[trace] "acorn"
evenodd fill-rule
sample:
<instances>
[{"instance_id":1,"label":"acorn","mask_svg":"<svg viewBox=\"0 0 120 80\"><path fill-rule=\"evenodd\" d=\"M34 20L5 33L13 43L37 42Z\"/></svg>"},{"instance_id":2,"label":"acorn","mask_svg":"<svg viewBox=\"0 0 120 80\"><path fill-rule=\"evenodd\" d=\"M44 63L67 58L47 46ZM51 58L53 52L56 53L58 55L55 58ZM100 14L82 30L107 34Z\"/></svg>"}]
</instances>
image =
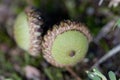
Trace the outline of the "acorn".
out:
<instances>
[{"instance_id":1,"label":"acorn","mask_svg":"<svg viewBox=\"0 0 120 80\"><path fill-rule=\"evenodd\" d=\"M43 26L43 20L42 20L40 11L32 7L27 7L25 10L25 12L22 12L17 18L14 27L14 37L16 42L19 46L20 47L25 50L29 52L31 55L36 56L42 51L44 57L48 62L57 67L61 67L72 66L76 64L82 60L85 56L87 52L90 41L91 43L92 38L90 33L87 27L81 23L74 22L67 20L60 23L60 25L54 25L52 30L48 30L47 32L48 33L44 35L44 41L42 38L43 29L42 24Z\"/></svg>"},{"instance_id":2,"label":"acorn","mask_svg":"<svg viewBox=\"0 0 120 80\"><path fill-rule=\"evenodd\" d=\"M42 20L40 11L33 7L27 7L24 12L20 13L17 18L14 25L14 37L16 42L19 46L21 48L29 52L31 55L36 56L40 53L41 53L41 47L42 37L41 35L43 30L42 29L43 20Z\"/></svg>"},{"instance_id":3,"label":"acorn","mask_svg":"<svg viewBox=\"0 0 120 80\"><path fill-rule=\"evenodd\" d=\"M85 56L87 52L89 44L92 40L92 37L87 27L81 23L73 22L69 20L67 20L62 22L58 25L54 25L52 30L48 30L47 34L44 36L44 40L42 42L42 49L43 55L46 60L53 65L57 67L62 67L73 66L82 60Z\"/></svg>"}]
</instances>

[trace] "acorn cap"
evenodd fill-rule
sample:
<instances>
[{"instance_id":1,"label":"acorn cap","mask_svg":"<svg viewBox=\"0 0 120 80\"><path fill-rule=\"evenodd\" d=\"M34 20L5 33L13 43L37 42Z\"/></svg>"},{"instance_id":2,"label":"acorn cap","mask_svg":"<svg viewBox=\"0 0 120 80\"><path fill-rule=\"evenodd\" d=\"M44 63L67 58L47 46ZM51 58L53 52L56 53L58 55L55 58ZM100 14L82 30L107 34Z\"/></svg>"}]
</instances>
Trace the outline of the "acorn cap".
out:
<instances>
[{"instance_id":1,"label":"acorn cap","mask_svg":"<svg viewBox=\"0 0 120 80\"><path fill-rule=\"evenodd\" d=\"M46 60L53 65L57 67L73 66L74 65L83 59L88 49L89 42L93 39L92 38L89 32L89 31L83 24L69 21L68 19L67 21L61 22L60 25L55 25L52 31L49 30L45 36L44 35L44 39L42 43L42 50L44 55L43 55Z\"/></svg>"},{"instance_id":2,"label":"acorn cap","mask_svg":"<svg viewBox=\"0 0 120 80\"><path fill-rule=\"evenodd\" d=\"M27 7L25 10L25 12L20 13L17 18L14 26L14 35L16 43L23 49L29 52L31 55L35 56L39 55L37 54L40 53L41 49L41 45L42 37L41 38L42 30L41 26L43 23L43 21L42 21L40 12L36 9L32 7Z\"/></svg>"}]
</instances>

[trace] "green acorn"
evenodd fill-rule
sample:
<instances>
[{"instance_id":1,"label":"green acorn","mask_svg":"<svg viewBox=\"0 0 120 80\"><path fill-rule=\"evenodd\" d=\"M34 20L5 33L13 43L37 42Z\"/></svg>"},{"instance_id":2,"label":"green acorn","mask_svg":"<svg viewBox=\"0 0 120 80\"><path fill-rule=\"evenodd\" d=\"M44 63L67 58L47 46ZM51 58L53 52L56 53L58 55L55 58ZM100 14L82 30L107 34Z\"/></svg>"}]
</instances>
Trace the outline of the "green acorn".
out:
<instances>
[{"instance_id":1,"label":"green acorn","mask_svg":"<svg viewBox=\"0 0 120 80\"><path fill-rule=\"evenodd\" d=\"M69 21L70 20L62 22L58 25L53 26L53 30L51 32L49 29L46 35L44 35L44 40L42 40L42 33L43 29L42 28L43 20L41 19L41 15L39 11L34 8L29 7L25 9L25 12L22 12L17 18L14 27L14 36L17 44L23 49L29 52L31 55L36 56L40 53L41 53L41 49L42 50L44 58L50 63L55 66L59 67L72 66L74 65L83 59L88 49L89 43L92 39L91 35L90 35L89 31L83 24Z\"/></svg>"},{"instance_id":2,"label":"green acorn","mask_svg":"<svg viewBox=\"0 0 120 80\"><path fill-rule=\"evenodd\" d=\"M90 34L88 29L83 24L69 21L68 19L67 21L61 22L60 25L55 25L51 31L49 30L45 36L44 35L44 39L42 43L42 51L44 55L43 55L46 60L53 65L59 67L72 66L76 64L83 59L88 49L89 43L92 39L91 34Z\"/></svg>"},{"instance_id":3,"label":"green acorn","mask_svg":"<svg viewBox=\"0 0 120 80\"><path fill-rule=\"evenodd\" d=\"M24 12L20 13L17 18L14 26L14 37L16 42L19 46L20 47L25 50L28 51L31 55L36 56L40 53L41 49L42 36L41 38L42 31L41 24L42 26L43 22L41 18L41 13L36 9L32 7L27 7Z\"/></svg>"}]
</instances>

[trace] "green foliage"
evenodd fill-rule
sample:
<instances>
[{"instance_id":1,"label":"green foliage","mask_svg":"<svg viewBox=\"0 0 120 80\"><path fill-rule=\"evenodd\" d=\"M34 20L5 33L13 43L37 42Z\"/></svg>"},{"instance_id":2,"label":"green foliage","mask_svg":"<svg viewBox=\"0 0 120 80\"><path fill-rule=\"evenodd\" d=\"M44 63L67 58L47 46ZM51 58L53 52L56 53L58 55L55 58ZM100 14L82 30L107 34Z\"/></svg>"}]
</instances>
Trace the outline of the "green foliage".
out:
<instances>
[{"instance_id":1,"label":"green foliage","mask_svg":"<svg viewBox=\"0 0 120 80\"><path fill-rule=\"evenodd\" d=\"M86 71L88 75L88 77L92 80L107 80L107 78L97 69L93 69L93 71L92 72ZM110 71L108 72L109 78L111 80L117 80L117 79L114 72ZM119 78L118 80L120 80Z\"/></svg>"},{"instance_id":2,"label":"green foliage","mask_svg":"<svg viewBox=\"0 0 120 80\"><path fill-rule=\"evenodd\" d=\"M27 53L24 53L24 61L22 62L23 64L23 66L28 65L32 65L37 67L38 65L39 67L39 63L43 60L43 57L41 55L35 58L31 56Z\"/></svg>"},{"instance_id":3,"label":"green foliage","mask_svg":"<svg viewBox=\"0 0 120 80\"><path fill-rule=\"evenodd\" d=\"M76 14L75 1L73 0L65 0L65 5L69 13L69 15L72 19L73 18L75 17L77 13Z\"/></svg>"},{"instance_id":4,"label":"green foliage","mask_svg":"<svg viewBox=\"0 0 120 80\"><path fill-rule=\"evenodd\" d=\"M12 73L11 78L7 78L3 80L22 80L20 76L19 77L16 73Z\"/></svg>"},{"instance_id":5,"label":"green foliage","mask_svg":"<svg viewBox=\"0 0 120 80\"><path fill-rule=\"evenodd\" d=\"M118 27L119 29L120 27L120 19L118 19L113 27L113 30Z\"/></svg>"},{"instance_id":6,"label":"green foliage","mask_svg":"<svg viewBox=\"0 0 120 80\"><path fill-rule=\"evenodd\" d=\"M22 80L20 76L19 76L15 73L14 73L10 76L12 77L11 80Z\"/></svg>"},{"instance_id":7,"label":"green foliage","mask_svg":"<svg viewBox=\"0 0 120 80\"><path fill-rule=\"evenodd\" d=\"M115 76L114 72L110 71L109 71L108 75L109 73L109 78L112 80L117 80Z\"/></svg>"},{"instance_id":8,"label":"green foliage","mask_svg":"<svg viewBox=\"0 0 120 80\"><path fill-rule=\"evenodd\" d=\"M118 19L116 23L116 27L117 25L120 29L120 19Z\"/></svg>"},{"instance_id":9,"label":"green foliage","mask_svg":"<svg viewBox=\"0 0 120 80\"><path fill-rule=\"evenodd\" d=\"M50 80L63 80L63 76L61 72L62 70L57 68L49 67L47 68L45 68L44 71L46 75L47 75Z\"/></svg>"},{"instance_id":10,"label":"green foliage","mask_svg":"<svg viewBox=\"0 0 120 80\"><path fill-rule=\"evenodd\" d=\"M9 36L8 35L4 30L2 31L1 27L0 30L0 43L5 43L9 45L12 45L13 43Z\"/></svg>"},{"instance_id":11,"label":"green foliage","mask_svg":"<svg viewBox=\"0 0 120 80\"><path fill-rule=\"evenodd\" d=\"M0 53L0 58L1 56L0 60L0 64L4 64L5 65L1 65L0 68L0 74L2 74L2 72L6 71L10 72L13 71L13 67L11 63L10 65L10 63L7 59L6 61L5 54L5 52L4 54L1 50Z\"/></svg>"},{"instance_id":12,"label":"green foliage","mask_svg":"<svg viewBox=\"0 0 120 80\"><path fill-rule=\"evenodd\" d=\"M14 80L12 79L4 79L7 80Z\"/></svg>"}]
</instances>

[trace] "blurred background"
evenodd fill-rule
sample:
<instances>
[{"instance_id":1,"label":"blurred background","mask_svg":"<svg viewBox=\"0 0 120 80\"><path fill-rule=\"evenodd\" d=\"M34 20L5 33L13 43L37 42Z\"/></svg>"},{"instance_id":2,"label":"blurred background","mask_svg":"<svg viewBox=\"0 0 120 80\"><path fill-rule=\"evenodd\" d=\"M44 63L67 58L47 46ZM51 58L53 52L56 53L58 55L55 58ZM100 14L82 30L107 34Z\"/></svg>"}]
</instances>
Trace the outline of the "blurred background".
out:
<instances>
[{"instance_id":1,"label":"blurred background","mask_svg":"<svg viewBox=\"0 0 120 80\"><path fill-rule=\"evenodd\" d=\"M18 14L22 12L27 5L32 5L39 9L43 15L44 20L45 24L44 23L45 28L51 28L53 25L58 23L63 20L68 20L68 19L81 22L88 26L94 39L93 40L89 47L89 49L86 56L83 61L74 66L73 69L77 75L81 77L84 80L90 80L85 72L87 70L91 70L92 67L97 67L102 73L108 77L107 72L111 70L116 74L117 78L119 78L120 76L120 6L119 4L120 0L0 0L0 80L75 80L75 79L66 69L62 68L57 68L51 65L45 61L42 56L40 56L36 58L31 56L26 52L18 47L14 41L13 28L14 23Z\"/></svg>"}]
</instances>

